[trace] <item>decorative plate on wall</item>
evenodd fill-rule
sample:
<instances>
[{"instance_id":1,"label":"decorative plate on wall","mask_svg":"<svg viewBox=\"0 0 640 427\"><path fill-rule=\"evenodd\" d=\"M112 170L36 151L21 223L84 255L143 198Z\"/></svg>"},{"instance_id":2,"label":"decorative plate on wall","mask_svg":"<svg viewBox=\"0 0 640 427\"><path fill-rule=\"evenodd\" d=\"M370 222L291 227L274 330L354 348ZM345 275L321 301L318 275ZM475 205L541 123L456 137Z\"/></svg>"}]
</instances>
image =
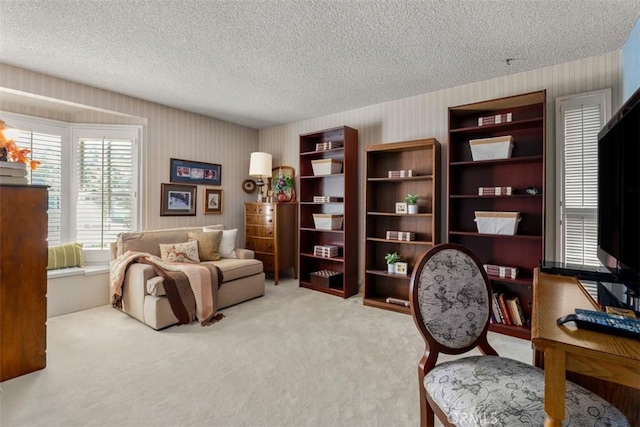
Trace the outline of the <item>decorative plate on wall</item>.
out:
<instances>
[{"instance_id":1,"label":"decorative plate on wall","mask_svg":"<svg viewBox=\"0 0 640 427\"><path fill-rule=\"evenodd\" d=\"M254 180L250 179L245 179L242 183L242 188L245 193L252 193L256 191L256 183Z\"/></svg>"}]
</instances>

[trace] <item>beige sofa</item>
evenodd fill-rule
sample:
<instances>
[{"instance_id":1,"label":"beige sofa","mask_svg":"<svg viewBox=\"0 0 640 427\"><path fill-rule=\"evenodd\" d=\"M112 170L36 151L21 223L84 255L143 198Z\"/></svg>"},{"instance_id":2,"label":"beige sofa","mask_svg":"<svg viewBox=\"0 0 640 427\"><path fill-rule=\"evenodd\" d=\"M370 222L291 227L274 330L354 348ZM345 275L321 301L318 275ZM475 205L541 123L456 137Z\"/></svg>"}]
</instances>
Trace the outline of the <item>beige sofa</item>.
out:
<instances>
[{"instance_id":1,"label":"beige sofa","mask_svg":"<svg viewBox=\"0 0 640 427\"><path fill-rule=\"evenodd\" d=\"M158 330L176 324L178 320L173 313L159 277L151 265L138 263L133 263L126 270L123 287L123 311L154 329ZM265 277L262 261L254 259L252 250L235 248L236 258L224 258L217 261L208 261L219 267L223 274L223 282L219 289L218 298L218 310L236 304L265 295ZM202 232L204 227L189 227L120 234L116 242L111 245L112 266L115 258L129 251L150 253L160 257L159 243L187 243L189 232ZM206 229L223 228L214 226Z\"/></svg>"}]
</instances>

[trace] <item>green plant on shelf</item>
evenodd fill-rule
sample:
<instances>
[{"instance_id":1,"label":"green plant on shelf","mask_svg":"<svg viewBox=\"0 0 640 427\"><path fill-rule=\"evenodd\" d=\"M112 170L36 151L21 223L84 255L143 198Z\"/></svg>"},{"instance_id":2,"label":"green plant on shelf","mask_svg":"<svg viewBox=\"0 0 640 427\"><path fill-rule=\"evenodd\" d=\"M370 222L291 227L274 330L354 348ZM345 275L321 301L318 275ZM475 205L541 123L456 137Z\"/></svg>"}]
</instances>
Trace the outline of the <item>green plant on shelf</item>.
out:
<instances>
[{"instance_id":1,"label":"green plant on shelf","mask_svg":"<svg viewBox=\"0 0 640 427\"><path fill-rule=\"evenodd\" d=\"M418 201L419 198L417 194L410 194L410 193L406 195L404 201L409 205L415 205L419 202Z\"/></svg>"},{"instance_id":2,"label":"green plant on shelf","mask_svg":"<svg viewBox=\"0 0 640 427\"><path fill-rule=\"evenodd\" d=\"M396 252L392 253L388 253L385 255L385 259L388 265L389 264L394 264L399 261L401 259L398 253Z\"/></svg>"}]
</instances>

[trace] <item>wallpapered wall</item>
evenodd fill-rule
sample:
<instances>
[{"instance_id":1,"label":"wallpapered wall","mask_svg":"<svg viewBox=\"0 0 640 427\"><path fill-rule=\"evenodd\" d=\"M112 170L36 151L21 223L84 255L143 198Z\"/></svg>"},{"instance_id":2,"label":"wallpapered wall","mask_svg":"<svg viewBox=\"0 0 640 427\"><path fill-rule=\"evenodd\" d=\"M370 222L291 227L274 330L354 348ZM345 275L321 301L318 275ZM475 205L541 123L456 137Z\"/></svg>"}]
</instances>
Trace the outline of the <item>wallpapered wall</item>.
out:
<instances>
[{"instance_id":1,"label":"wallpapered wall","mask_svg":"<svg viewBox=\"0 0 640 427\"><path fill-rule=\"evenodd\" d=\"M256 196L244 193L241 188L241 182L248 177L250 153L258 149L258 131L209 117L172 108L92 87L33 72L4 64L0 64L0 87L61 100L124 114L129 116L115 115L97 111L81 111L70 114L54 113L18 105L3 104L2 108L7 111L66 121L85 122L112 124L117 123L144 124L143 179L143 191L142 228L150 229L223 223L229 228L243 229L243 203L254 200ZM202 161L222 165L222 184L223 194L223 214L203 215L204 186L198 186L197 199L197 215L186 217L160 217L160 183L169 183L169 170L170 158ZM243 242L243 237L238 237L238 243Z\"/></svg>"},{"instance_id":2,"label":"wallpapered wall","mask_svg":"<svg viewBox=\"0 0 640 427\"><path fill-rule=\"evenodd\" d=\"M297 168L299 148L298 141L299 134L345 125L359 130L360 175L360 198L359 209L363 219L365 148L371 144L402 141L434 137L441 143L441 194L446 196L448 107L546 89L547 93L547 147L546 204L547 208L546 237L546 258L554 257L555 209L555 98L562 96L610 87L612 91L612 106L614 111L621 103L621 68L620 51L612 53L456 87L407 98L261 130L259 134L260 150L270 152L284 164L289 164ZM442 201L440 210L441 241L444 241L446 200ZM365 223L361 222L359 240L363 241ZM363 245L361 245L360 255L361 265L364 260Z\"/></svg>"},{"instance_id":3,"label":"wallpapered wall","mask_svg":"<svg viewBox=\"0 0 640 427\"><path fill-rule=\"evenodd\" d=\"M611 87L612 91L612 105L614 112L621 104L621 51L433 92L261 130L254 130L215 119L6 65L0 63L0 87L80 104L125 114L131 117L113 117L111 122L98 112L85 112L76 117L77 121L99 121L103 123L133 122L145 124L144 185L143 227L147 229L220 223L239 228L238 244L243 242L243 202L254 200L255 194L247 195L241 191L241 183L247 176L250 153L257 150L273 153L273 165L288 165L298 169L298 134L345 125L358 129L360 150L360 197L359 209L363 218L364 160L365 148L372 144L434 137L442 143L441 194L446 195L447 123L447 107L546 89L547 93L547 170L546 201L547 207L546 258L554 257L555 209L555 97ZM198 213L196 217L159 217L160 183L169 181L169 161L171 157L222 164L222 187L224 191L224 211L222 215L202 215L203 186L198 187ZM441 239L444 239L446 203L441 203ZM363 237L363 223L360 224L360 242ZM360 260L365 256L361 249Z\"/></svg>"}]
</instances>

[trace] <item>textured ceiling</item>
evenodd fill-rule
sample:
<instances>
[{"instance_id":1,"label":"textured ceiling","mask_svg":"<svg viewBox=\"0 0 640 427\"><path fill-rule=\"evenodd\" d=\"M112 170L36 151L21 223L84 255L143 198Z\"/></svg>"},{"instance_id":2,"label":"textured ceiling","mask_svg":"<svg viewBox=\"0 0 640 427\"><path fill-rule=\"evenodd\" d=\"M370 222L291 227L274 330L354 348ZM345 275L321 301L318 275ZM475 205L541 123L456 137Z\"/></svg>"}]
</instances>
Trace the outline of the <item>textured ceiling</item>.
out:
<instances>
[{"instance_id":1,"label":"textured ceiling","mask_svg":"<svg viewBox=\"0 0 640 427\"><path fill-rule=\"evenodd\" d=\"M620 49L640 14L639 0L566 0L386 1L378 0L310 1L121 0L0 0L0 62L195 112L255 128L262 128L309 118L578 59Z\"/></svg>"}]
</instances>

